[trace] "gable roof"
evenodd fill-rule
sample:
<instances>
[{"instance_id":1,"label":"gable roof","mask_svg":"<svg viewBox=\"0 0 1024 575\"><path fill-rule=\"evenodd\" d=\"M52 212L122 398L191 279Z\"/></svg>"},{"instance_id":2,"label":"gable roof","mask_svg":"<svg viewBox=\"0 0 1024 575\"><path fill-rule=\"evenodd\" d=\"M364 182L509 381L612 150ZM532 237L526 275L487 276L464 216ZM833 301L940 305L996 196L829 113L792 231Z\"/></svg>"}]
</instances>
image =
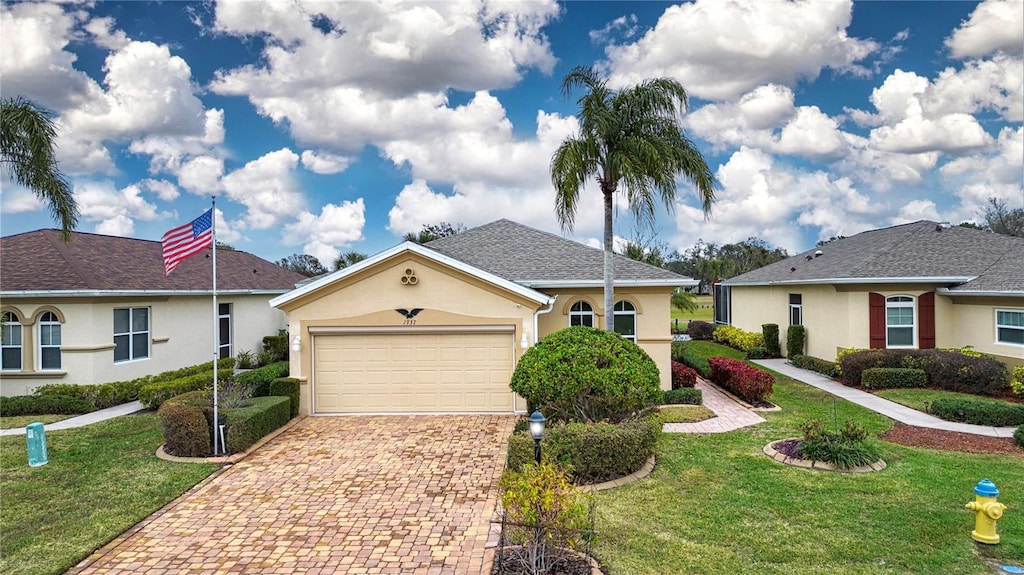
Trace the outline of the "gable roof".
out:
<instances>
[{"instance_id":1,"label":"gable roof","mask_svg":"<svg viewBox=\"0 0 1024 575\"><path fill-rule=\"evenodd\" d=\"M949 284L943 290L949 293L988 295L999 294L1024 295L1024 238L1015 237L928 221L917 222L864 232L825 245L724 281L726 286L789 284L929 283Z\"/></svg>"},{"instance_id":2,"label":"gable roof","mask_svg":"<svg viewBox=\"0 0 1024 575\"><path fill-rule=\"evenodd\" d=\"M429 242L426 247L519 284L536 288L603 286L603 251L568 239L505 219L501 219L454 235ZM614 258L615 285L648 286L677 286L696 285L697 281L617 254Z\"/></svg>"},{"instance_id":3,"label":"gable roof","mask_svg":"<svg viewBox=\"0 0 1024 575\"><path fill-rule=\"evenodd\" d=\"M161 242L78 232L74 232L67 245L62 241L58 229L45 229L0 238L0 292L5 296L45 293L56 295L101 295L110 293L171 294L178 292L199 293L212 293L212 267L209 260L209 250L184 261L169 275L165 275ZM282 293L292 289L303 276L246 252L220 249L217 253L217 292Z\"/></svg>"},{"instance_id":4,"label":"gable roof","mask_svg":"<svg viewBox=\"0 0 1024 575\"><path fill-rule=\"evenodd\" d=\"M549 304L553 300L550 296L508 280L430 249L414 242L407 241L347 267L303 283L294 290L270 300L270 306L279 307L344 278L358 273L404 252L414 253L431 260L466 273L541 304Z\"/></svg>"}]
</instances>

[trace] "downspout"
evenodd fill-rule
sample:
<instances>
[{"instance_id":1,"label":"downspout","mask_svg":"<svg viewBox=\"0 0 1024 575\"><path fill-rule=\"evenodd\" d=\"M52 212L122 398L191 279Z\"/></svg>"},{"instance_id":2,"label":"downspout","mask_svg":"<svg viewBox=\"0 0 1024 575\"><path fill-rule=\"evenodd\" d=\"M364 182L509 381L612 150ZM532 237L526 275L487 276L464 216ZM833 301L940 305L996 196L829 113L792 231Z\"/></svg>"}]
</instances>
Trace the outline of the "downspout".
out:
<instances>
[{"instance_id":1,"label":"downspout","mask_svg":"<svg viewBox=\"0 0 1024 575\"><path fill-rule=\"evenodd\" d=\"M546 314L552 311L554 303L558 296L556 295L551 297L547 304L547 308L539 310L534 314L533 321L533 342L535 345L538 340L538 319L539 315Z\"/></svg>"}]
</instances>

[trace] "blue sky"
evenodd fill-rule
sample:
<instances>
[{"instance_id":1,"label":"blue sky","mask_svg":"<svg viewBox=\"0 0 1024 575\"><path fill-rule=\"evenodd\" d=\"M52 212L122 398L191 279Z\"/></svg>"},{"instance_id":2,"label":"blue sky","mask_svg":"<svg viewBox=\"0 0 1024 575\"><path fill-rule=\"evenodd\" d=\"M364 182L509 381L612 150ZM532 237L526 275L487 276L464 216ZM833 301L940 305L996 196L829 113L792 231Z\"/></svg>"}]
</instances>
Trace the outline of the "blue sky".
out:
<instances>
[{"instance_id":1,"label":"blue sky","mask_svg":"<svg viewBox=\"0 0 1024 575\"><path fill-rule=\"evenodd\" d=\"M217 195L219 239L271 260L304 251L328 263L341 251L376 253L426 224L449 220L471 227L504 217L559 234L547 164L556 146L576 128L574 101L559 93L560 80L573 65L595 65L616 87L659 75L679 79L692 98L682 122L721 182L712 214L706 221L690 188L681 183L674 211L659 213L653 229L637 229L627 209L618 209L616 236L656 238L682 251L701 239L722 243L758 236L795 253L822 239L920 219L976 221L989 196L1024 207L1024 3L1020 0L974 2L706 1L678 4L655 2L445 2L441 3L295 2L113 2L49 4L3 3L0 66L3 97L25 96L54 110L60 123L59 157L82 210L81 231L150 239L202 213ZM55 225L30 192L4 180L0 197L0 225L5 236ZM600 198L588 188L571 237L592 244L601 236Z\"/></svg>"}]
</instances>

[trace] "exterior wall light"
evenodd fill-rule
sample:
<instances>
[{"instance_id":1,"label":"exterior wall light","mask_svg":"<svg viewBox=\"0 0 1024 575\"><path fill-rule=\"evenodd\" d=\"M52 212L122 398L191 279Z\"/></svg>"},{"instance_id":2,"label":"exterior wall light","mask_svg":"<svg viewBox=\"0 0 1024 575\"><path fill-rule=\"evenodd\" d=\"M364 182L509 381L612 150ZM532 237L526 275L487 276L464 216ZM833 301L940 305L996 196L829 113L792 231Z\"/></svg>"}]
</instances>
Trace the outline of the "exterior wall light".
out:
<instances>
[{"instance_id":1,"label":"exterior wall light","mask_svg":"<svg viewBox=\"0 0 1024 575\"><path fill-rule=\"evenodd\" d=\"M292 351L297 352L301 351L301 339L299 335L296 335L291 343L291 347Z\"/></svg>"}]
</instances>

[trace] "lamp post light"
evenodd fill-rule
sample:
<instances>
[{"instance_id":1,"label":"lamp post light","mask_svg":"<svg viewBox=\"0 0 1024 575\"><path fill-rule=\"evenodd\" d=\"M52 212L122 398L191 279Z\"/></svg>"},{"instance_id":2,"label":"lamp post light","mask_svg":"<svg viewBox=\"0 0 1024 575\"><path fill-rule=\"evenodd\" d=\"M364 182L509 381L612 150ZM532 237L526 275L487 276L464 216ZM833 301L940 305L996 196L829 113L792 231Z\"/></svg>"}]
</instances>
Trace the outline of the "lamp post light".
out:
<instances>
[{"instance_id":1,"label":"lamp post light","mask_svg":"<svg viewBox=\"0 0 1024 575\"><path fill-rule=\"evenodd\" d=\"M547 419L543 416L539 410L535 410L529 418L529 427L531 435L534 440L534 452L535 460L538 465L541 463L541 443L544 433Z\"/></svg>"}]
</instances>

